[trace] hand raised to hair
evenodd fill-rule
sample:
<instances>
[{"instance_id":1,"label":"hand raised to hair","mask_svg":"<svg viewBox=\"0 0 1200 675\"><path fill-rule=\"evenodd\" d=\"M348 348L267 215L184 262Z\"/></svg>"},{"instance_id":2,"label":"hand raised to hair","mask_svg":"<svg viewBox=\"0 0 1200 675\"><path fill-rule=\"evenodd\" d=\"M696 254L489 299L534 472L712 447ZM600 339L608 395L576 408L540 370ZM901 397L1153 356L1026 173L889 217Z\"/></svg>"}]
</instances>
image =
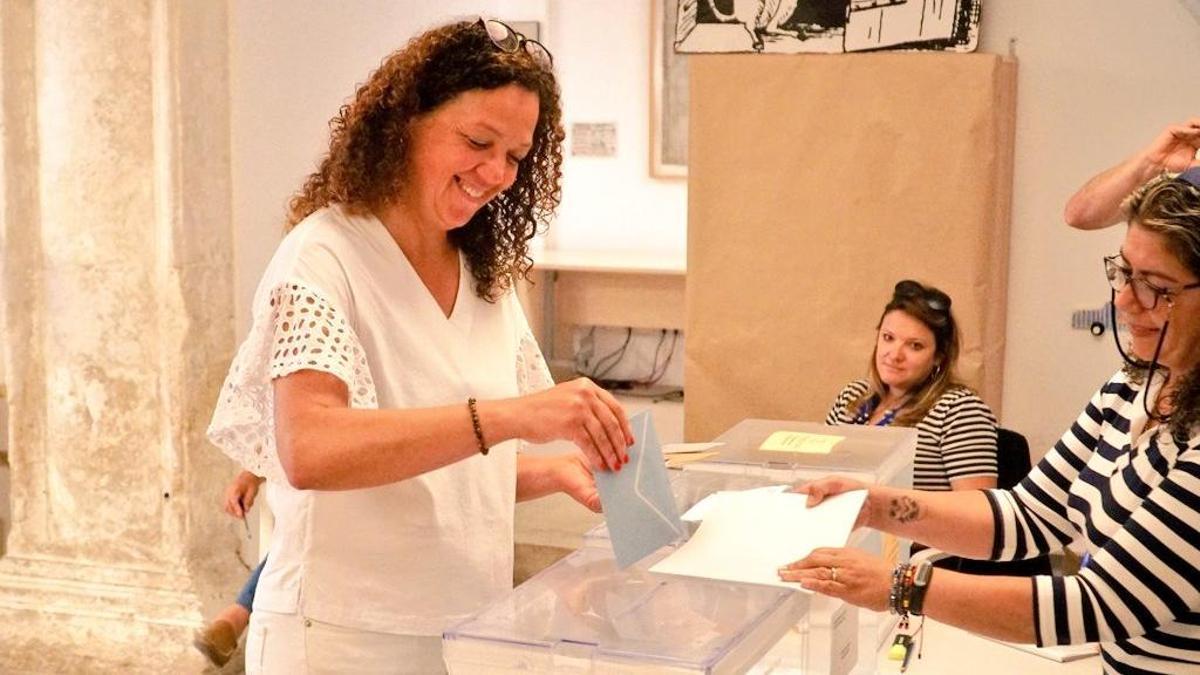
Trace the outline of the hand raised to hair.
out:
<instances>
[{"instance_id":1,"label":"hand raised to hair","mask_svg":"<svg viewBox=\"0 0 1200 675\"><path fill-rule=\"evenodd\" d=\"M1196 154L1200 147L1200 117L1194 117L1182 123L1171 125L1164 129L1144 151L1147 160L1167 171L1182 172L1195 162Z\"/></svg>"},{"instance_id":2,"label":"hand raised to hair","mask_svg":"<svg viewBox=\"0 0 1200 675\"><path fill-rule=\"evenodd\" d=\"M582 377L519 399L524 429L521 437L530 442L541 443L556 440L570 440L581 449L593 469L618 470L628 459L627 449L633 442L632 431L623 408L612 395L587 378Z\"/></svg>"},{"instance_id":3,"label":"hand raised to hair","mask_svg":"<svg viewBox=\"0 0 1200 675\"><path fill-rule=\"evenodd\" d=\"M886 611L891 584L891 570L883 559L854 548L817 548L805 557L781 568L778 573L781 580L799 582L806 589L843 600L857 606L877 611Z\"/></svg>"}]
</instances>

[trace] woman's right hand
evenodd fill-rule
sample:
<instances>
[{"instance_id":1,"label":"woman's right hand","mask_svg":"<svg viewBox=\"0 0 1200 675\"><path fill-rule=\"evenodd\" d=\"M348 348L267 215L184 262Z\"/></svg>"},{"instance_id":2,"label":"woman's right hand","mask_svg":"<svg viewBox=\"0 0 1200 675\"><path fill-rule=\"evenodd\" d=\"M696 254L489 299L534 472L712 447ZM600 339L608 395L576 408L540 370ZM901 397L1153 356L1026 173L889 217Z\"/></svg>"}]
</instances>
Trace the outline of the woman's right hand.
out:
<instances>
[{"instance_id":1,"label":"woman's right hand","mask_svg":"<svg viewBox=\"0 0 1200 675\"><path fill-rule=\"evenodd\" d=\"M808 495L806 505L811 508L819 504L827 498L854 490L866 490L868 496L864 501L856 520L854 528L870 526L871 498L870 485L853 479L839 476L829 476L821 479L795 485L790 491Z\"/></svg>"},{"instance_id":2,"label":"woman's right hand","mask_svg":"<svg viewBox=\"0 0 1200 675\"><path fill-rule=\"evenodd\" d=\"M1200 151L1200 117L1194 117L1182 123L1171 125L1164 129L1143 152L1146 160L1161 170L1176 172L1182 172L1194 163L1197 151Z\"/></svg>"},{"instance_id":3,"label":"woman's right hand","mask_svg":"<svg viewBox=\"0 0 1200 675\"><path fill-rule=\"evenodd\" d=\"M557 440L568 440L576 444L584 453L594 470L608 469L616 471L629 460L627 449L634 441L632 431L623 408L611 394L587 378L581 377L540 392L517 399L521 407L522 430L521 437L530 442L541 443Z\"/></svg>"}]
</instances>

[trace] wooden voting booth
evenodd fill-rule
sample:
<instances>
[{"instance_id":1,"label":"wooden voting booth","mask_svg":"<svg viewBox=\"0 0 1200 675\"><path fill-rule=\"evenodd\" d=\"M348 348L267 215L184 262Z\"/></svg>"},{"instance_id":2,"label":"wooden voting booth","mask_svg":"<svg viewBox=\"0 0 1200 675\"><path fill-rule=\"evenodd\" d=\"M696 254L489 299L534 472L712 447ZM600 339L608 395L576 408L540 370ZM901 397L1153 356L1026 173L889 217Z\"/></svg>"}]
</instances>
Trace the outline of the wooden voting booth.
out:
<instances>
[{"instance_id":1,"label":"wooden voting booth","mask_svg":"<svg viewBox=\"0 0 1200 675\"><path fill-rule=\"evenodd\" d=\"M999 413L1004 345L1016 63L993 54L894 53L828 56L696 55L691 58L685 432L687 440L708 440L746 417L819 421L845 382L865 375L881 311L898 280L911 277L949 292L963 338L958 372Z\"/></svg>"}]
</instances>

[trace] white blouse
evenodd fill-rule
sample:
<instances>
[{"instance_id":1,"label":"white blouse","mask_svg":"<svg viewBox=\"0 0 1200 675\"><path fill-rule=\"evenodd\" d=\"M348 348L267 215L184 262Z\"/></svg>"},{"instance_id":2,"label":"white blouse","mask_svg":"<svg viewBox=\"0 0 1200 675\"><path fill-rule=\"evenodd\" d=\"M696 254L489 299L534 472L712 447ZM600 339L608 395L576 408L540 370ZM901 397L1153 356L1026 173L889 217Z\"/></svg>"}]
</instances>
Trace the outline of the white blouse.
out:
<instances>
[{"instance_id":1,"label":"white blouse","mask_svg":"<svg viewBox=\"0 0 1200 675\"><path fill-rule=\"evenodd\" d=\"M342 491L295 490L286 480L275 449L272 380L303 369L329 372L347 384L353 408L413 408L462 404L464 424L470 424L465 400L512 397L552 386L552 380L515 295L510 292L493 304L475 295L473 277L463 261L455 307L447 318L380 220L335 206L317 211L295 227L281 242L254 296L252 328L233 361L208 432L210 440L248 470L268 478L276 520L268 564L260 578L254 608L306 616L337 625L396 634L439 635L447 625L474 612L511 588L517 441L492 446L488 456L477 455L423 475L382 487Z\"/></svg>"}]
</instances>

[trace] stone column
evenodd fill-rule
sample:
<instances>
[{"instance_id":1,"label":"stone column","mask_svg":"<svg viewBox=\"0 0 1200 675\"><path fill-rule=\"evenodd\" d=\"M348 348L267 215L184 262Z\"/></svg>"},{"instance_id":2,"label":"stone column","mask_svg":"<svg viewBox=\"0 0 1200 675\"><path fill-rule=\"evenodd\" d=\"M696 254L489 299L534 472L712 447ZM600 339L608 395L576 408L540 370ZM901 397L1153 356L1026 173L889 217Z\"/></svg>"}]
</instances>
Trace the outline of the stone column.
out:
<instances>
[{"instance_id":1,"label":"stone column","mask_svg":"<svg viewBox=\"0 0 1200 675\"><path fill-rule=\"evenodd\" d=\"M163 0L5 0L0 6L0 264L9 405L12 526L0 570L0 671L95 672L198 672L203 664L188 637L203 615L228 602L244 574L236 523L219 512L220 496L234 469L202 436L233 348L227 8L224 3Z\"/></svg>"}]
</instances>

